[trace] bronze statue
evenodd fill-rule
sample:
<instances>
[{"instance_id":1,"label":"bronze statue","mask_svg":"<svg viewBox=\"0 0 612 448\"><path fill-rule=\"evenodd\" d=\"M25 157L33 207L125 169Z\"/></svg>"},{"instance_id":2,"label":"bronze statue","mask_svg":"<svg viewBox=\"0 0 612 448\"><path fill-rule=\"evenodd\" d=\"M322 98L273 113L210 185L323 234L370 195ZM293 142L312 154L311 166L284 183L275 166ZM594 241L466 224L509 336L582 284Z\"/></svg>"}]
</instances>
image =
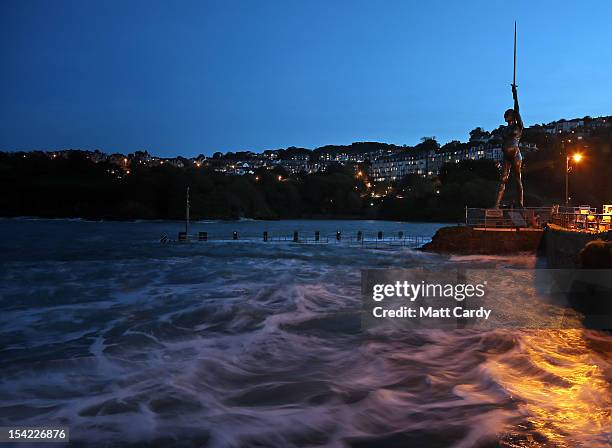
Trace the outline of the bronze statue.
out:
<instances>
[{"instance_id":1,"label":"bronze statue","mask_svg":"<svg viewBox=\"0 0 612 448\"><path fill-rule=\"evenodd\" d=\"M495 208L499 208L505 191L506 185L509 179L510 172L513 168L517 186L518 200L520 207L523 207L523 190L521 170L522 168L522 156L519 147L520 140L524 127L519 111L519 108L516 85L512 83L512 89L514 101L514 108L506 110L503 117L508 124L501 131L503 158L502 174L496 201Z\"/></svg>"},{"instance_id":2,"label":"bronze statue","mask_svg":"<svg viewBox=\"0 0 612 448\"><path fill-rule=\"evenodd\" d=\"M520 140L524 127L519 111L519 107L517 94L516 75L516 20L514 26L514 66L512 88L514 103L514 108L506 110L504 114L504 118L508 125L501 130L503 160L502 173L496 201L495 208L499 208L505 191L506 185L509 179L511 169L513 169L517 185L518 201L520 207L522 208L524 204L523 199L523 190L521 170L522 166L522 157L519 147Z\"/></svg>"}]
</instances>

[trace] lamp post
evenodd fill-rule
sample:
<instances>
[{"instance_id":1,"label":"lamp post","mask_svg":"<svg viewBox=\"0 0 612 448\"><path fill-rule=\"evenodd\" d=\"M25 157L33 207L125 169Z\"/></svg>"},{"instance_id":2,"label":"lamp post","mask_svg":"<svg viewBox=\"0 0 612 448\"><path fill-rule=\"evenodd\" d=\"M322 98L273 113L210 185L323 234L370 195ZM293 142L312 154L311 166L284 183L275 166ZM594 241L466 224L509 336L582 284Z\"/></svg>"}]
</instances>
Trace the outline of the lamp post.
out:
<instances>
[{"instance_id":1,"label":"lamp post","mask_svg":"<svg viewBox=\"0 0 612 448\"><path fill-rule=\"evenodd\" d=\"M570 167L569 163L571 158L575 163L579 163L582 159L582 154L578 153L574 153L571 157L566 154L565 180L565 205L568 206L569 204L569 177Z\"/></svg>"}]
</instances>

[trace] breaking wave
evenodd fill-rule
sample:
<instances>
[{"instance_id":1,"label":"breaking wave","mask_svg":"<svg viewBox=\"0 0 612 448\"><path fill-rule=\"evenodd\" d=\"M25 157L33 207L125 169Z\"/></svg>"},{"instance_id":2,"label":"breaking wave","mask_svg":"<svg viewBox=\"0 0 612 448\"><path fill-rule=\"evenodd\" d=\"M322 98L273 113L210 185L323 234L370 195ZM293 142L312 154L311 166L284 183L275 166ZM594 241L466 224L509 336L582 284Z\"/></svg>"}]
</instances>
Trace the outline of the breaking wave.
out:
<instances>
[{"instance_id":1,"label":"breaking wave","mask_svg":"<svg viewBox=\"0 0 612 448\"><path fill-rule=\"evenodd\" d=\"M0 277L0 355L4 363L0 375L0 425L69 425L72 439L93 446L168 446L173 445L223 447L266 446L290 447L319 446L344 447L416 446L465 447L600 447L609 446L612 435L610 380L612 372L611 335L589 330L538 330L362 332L360 325L360 268L425 266L438 269L463 263L472 267L536 267L534 257L444 257L399 247L362 248L339 244L237 244L233 241L159 245L159 234L176 232L176 223L114 223L3 221L0 227L15 238L3 242ZM431 235L437 226L390 222L270 222L206 223L208 234L229 235L236 226L241 234L259 236L265 227L312 232L317 228L332 235L339 226L348 233L357 229Z\"/></svg>"}]
</instances>

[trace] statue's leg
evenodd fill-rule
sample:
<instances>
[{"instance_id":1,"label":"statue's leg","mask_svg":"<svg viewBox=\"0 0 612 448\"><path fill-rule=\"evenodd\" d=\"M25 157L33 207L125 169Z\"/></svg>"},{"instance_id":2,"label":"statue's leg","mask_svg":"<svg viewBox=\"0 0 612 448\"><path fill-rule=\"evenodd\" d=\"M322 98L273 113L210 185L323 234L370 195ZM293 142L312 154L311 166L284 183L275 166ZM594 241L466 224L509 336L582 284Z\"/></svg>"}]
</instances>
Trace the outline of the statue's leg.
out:
<instances>
[{"instance_id":1,"label":"statue's leg","mask_svg":"<svg viewBox=\"0 0 612 448\"><path fill-rule=\"evenodd\" d=\"M521 172L522 168L522 159L516 159L513 164L514 166L514 174L517 186L518 201L521 208L524 206L524 191L522 181L522 176Z\"/></svg>"},{"instance_id":2,"label":"statue's leg","mask_svg":"<svg viewBox=\"0 0 612 448\"><path fill-rule=\"evenodd\" d=\"M511 168L513 164L509 161L505 160L504 161L502 169L502 173L499 186L495 208L499 208L500 205L503 198L507 182L508 182Z\"/></svg>"}]
</instances>

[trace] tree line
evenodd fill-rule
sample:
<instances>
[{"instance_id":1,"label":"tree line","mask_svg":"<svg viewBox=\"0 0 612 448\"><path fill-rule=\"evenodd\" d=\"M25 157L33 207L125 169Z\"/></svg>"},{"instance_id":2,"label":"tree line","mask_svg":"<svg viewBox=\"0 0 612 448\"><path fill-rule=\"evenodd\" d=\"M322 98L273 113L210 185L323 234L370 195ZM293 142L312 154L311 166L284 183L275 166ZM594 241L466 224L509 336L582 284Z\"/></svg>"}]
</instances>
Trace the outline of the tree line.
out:
<instances>
[{"instance_id":1,"label":"tree line","mask_svg":"<svg viewBox=\"0 0 612 448\"><path fill-rule=\"evenodd\" d=\"M331 218L355 218L432 221L460 221L464 215L464 207L489 207L493 204L499 176L499 167L491 160L470 160L444 165L436 178L410 175L394 183L374 183L364 175L358 176L352 168L339 165L328 167L325 172L289 175L283 168L259 169L253 175L233 176L194 166L179 168L166 164L159 166L131 166L129 175L108 162L93 163L82 151L71 151L67 157L53 158L42 152L24 153L0 152L0 215L5 216L32 216L57 218L78 217L89 219L180 219L184 217L186 187L190 187L191 216L195 219L234 219L243 217L258 219ZM612 177L609 170L612 165L612 130L603 129L580 141L568 142L556 135L526 132L525 139L538 145L540 150L525 155L524 167L525 201L529 207L563 202L565 175L565 153L581 152L585 156L579 165L574 166L570 175L570 190L573 202L598 206L612 202ZM512 203L514 191L512 180L507 190L507 200ZM426 139L420 145L440 147L435 140ZM467 145L459 142L451 142L446 145Z\"/></svg>"}]
</instances>

